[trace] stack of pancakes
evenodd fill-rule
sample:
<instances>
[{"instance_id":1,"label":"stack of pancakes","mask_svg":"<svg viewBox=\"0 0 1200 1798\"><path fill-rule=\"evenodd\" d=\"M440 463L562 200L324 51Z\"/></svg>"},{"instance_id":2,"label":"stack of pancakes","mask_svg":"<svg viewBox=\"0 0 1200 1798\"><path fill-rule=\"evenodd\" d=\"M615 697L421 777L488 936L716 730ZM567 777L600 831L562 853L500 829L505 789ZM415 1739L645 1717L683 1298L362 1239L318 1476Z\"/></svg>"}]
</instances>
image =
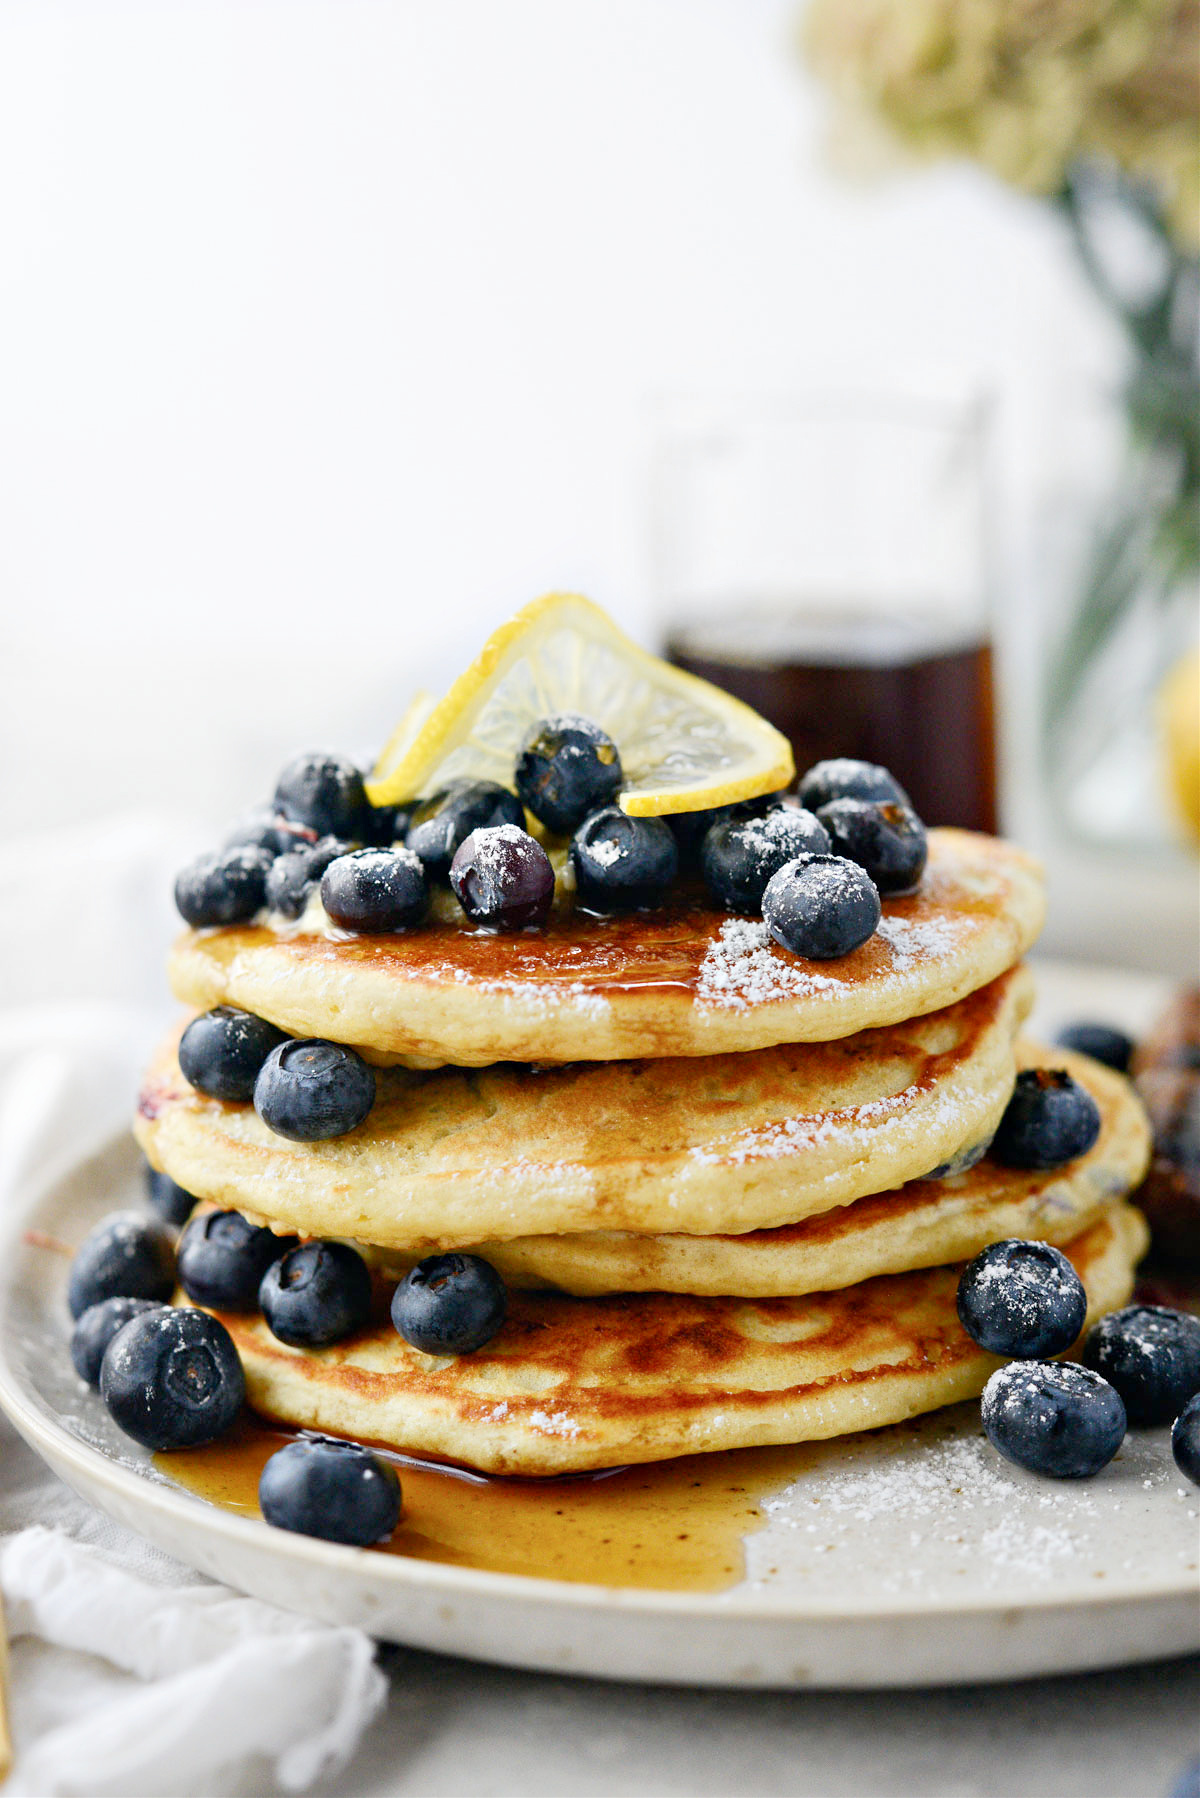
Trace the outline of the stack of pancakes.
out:
<instances>
[{"instance_id":1,"label":"stack of pancakes","mask_svg":"<svg viewBox=\"0 0 1200 1798\"><path fill-rule=\"evenodd\" d=\"M1040 929L1044 901L1037 867L1016 849L986 836L936 830L918 893L884 901L882 926L864 946L835 962L807 962L774 945L760 921L721 915L700 899L610 920L563 909L544 931L492 936L448 916L399 936L352 936L331 928L239 926L187 933L171 957L173 990L191 1006L239 1005L292 1033L348 1042L377 1067L377 1101L363 1125L337 1140L299 1144L273 1134L249 1105L221 1103L191 1089L180 1072L173 1038L147 1074L136 1132L152 1163L194 1194L287 1232L354 1241L379 1272L381 1297L412 1262L441 1249L468 1249L491 1260L511 1289L502 1331L473 1355L433 1357L408 1346L387 1321L323 1351L286 1347L259 1317L225 1316L244 1363L250 1402L268 1417L494 1472L545 1475L845 1433L886 1424L978 1393L996 1364L961 1331L954 1304L960 1264L990 1242L1019 1235L1062 1245L1087 1286L1090 1319L1128 1299L1146 1228L1126 1200L1149 1156L1145 1116L1124 1079L1083 1058L1020 1040L1033 989L1021 959ZM1100 1105L1102 1133L1085 1157L1047 1173L1005 1169L984 1153L1023 1065L1067 1066Z\"/></svg>"}]
</instances>

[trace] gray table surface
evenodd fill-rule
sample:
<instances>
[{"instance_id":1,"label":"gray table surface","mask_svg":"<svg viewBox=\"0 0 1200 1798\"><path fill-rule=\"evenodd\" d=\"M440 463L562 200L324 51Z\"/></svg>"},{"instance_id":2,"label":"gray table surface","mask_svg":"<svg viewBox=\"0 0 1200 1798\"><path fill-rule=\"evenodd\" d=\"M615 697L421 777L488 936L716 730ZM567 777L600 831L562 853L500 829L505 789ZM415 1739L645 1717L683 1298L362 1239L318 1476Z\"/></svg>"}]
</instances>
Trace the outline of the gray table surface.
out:
<instances>
[{"instance_id":1,"label":"gray table surface","mask_svg":"<svg viewBox=\"0 0 1200 1798\"><path fill-rule=\"evenodd\" d=\"M661 1794L797 1798L1166 1798L1187 1762L1200 1751L1200 1659L1165 1662L1124 1670L1003 1685L863 1693L763 1693L616 1684L510 1671L406 1650L384 1652L391 1685L388 1707L350 1766L335 1781L315 1789L324 1798L458 1798L523 1798L536 1793L562 1798L646 1798Z\"/></svg>"}]
</instances>

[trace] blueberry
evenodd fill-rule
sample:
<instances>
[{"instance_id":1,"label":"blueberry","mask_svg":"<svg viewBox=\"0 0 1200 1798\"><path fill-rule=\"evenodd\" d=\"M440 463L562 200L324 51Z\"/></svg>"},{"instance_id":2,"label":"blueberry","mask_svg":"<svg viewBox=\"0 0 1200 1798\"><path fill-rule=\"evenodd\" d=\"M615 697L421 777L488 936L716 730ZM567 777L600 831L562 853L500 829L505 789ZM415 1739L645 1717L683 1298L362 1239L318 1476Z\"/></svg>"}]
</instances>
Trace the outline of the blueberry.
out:
<instances>
[{"instance_id":1,"label":"blueberry","mask_svg":"<svg viewBox=\"0 0 1200 1798\"><path fill-rule=\"evenodd\" d=\"M1094 1475L1112 1459L1125 1436L1126 1412L1117 1391L1095 1372L1070 1362L1014 1361L992 1374L984 1389L981 1406L982 1425L990 1442L1004 1457L1034 1472L1056 1478L1085 1478Z\"/></svg>"},{"instance_id":2,"label":"blueberry","mask_svg":"<svg viewBox=\"0 0 1200 1798\"><path fill-rule=\"evenodd\" d=\"M1175 1461L1181 1472L1193 1483L1200 1485L1200 1394L1195 1394L1187 1403L1176 1418L1172 1431L1172 1450Z\"/></svg>"},{"instance_id":3,"label":"blueberry","mask_svg":"<svg viewBox=\"0 0 1200 1798\"><path fill-rule=\"evenodd\" d=\"M473 830L509 824L524 828L525 812L520 800L509 790L490 782L473 782L458 784L418 804L413 812L405 840L408 848L420 857L431 880L445 881L456 851Z\"/></svg>"},{"instance_id":4,"label":"blueberry","mask_svg":"<svg viewBox=\"0 0 1200 1798\"><path fill-rule=\"evenodd\" d=\"M106 1299L114 1297L142 1298L161 1303L171 1298L175 1281L175 1260L172 1236L163 1223L135 1212L121 1212L105 1218L89 1233L72 1260L68 1286L68 1305L73 1318Z\"/></svg>"},{"instance_id":5,"label":"blueberry","mask_svg":"<svg viewBox=\"0 0 1200 1798\"><path fill-rule=\"evenodd\" d=\"M394 848L362 848L330 862L321 879L321 903L334 922L345 929L361 932L390 933L418 924L427 911L429 894L425 870L417 854L402 845Z\"/></svg>"},{"instance_id":6,"label":"blueberry","mask_svg":"<svg viewBox=\"0 0 1200 1798\"><path fill-rule=\"evenodd\" d=\"M100 1369L100 1395L119 1428L143 1446L158 1451L197 1446L216 1440L233 1424L244 1398L244 1372L226 1326L205 1312L187 1308L159 1307L133 1318L119 1329L106 1349Z\"/></svg>"},{"instance_id":7,"label":"blueberry","mask_svg":"<svg viewBox=\"0 0 1200 1798\"><path fill-rule=\"evenodd\" d=\"M700 866L713 903L727 910L760 913L766 884L784 865L802 855L828 853L830 846L829 836L813 814L799 808L779 806L756 817L717 823L705 834L700 851Z\"/></svg>"},{"instance_id":8,"label":"blueberry","mask_svg":"<svg viewBox=\"0 0 1200 1798\"><path fill-rule=\"evenodd\" d=\"M274 863L267 877L264 896L268 908L292 920L300 917L312 891L332 861L350 852L352 845L346 840L328 835L318 841L281 855Z\"/></svg>"},{"instance_id":9,"label":"blueberry","mask_svg":"<svg viewBox=\"0 0 1200 1798\"><path fill-rule=\"evenodd\" d=\"M265 1521L278 1528L358 1547L367 1547L392 1535L401 1511L401 1486L395 1470L379 1456L354 1443L328 1438L304 1437L273 1453L263 1468L258 1489L259 1503Z\"/></svg>"},{"instance_id":10,"label":"blueberry","mask_svg":"<svg viewBox=\"0 0 1200 1798\"><path fill-rule=\"evenodd\" d=\"M236 1210L210 1212L193 1219L182 1234L177 1251L178 1282L195 1303L221 1311L252 1312L258 1309L258 1292L263 1275L273 1262L299 1242L296 1236L280 1237L267 1228L253 1225Z\"/></svg>"},{"instance_id":11,"label":"blueberry","mask_svg":"<svg viewBox=\"0 0 1200 1798\"><path fill-rule=\"evenodd\" d=\"M364 841L371 846L389 847L404 841L412 815L412 807L407 805L369 806L364 825Z\"/></svg>"},{"instance_id":12,"label":"blueberry","mask_svg":"<svg viewBox=\"0 0 1200 1798\"><path fill-rule=\"evenodd\" d=\"M507 931L546 924L554 897L555 877L548 855L528 833L513 824L475 830L462 842L451 864L449 876L452 889L468 919L479 925Z\"/></svg>"},{"instance_id":13,"label":"blueberry","mask_svg":"<svg viewBox=\"0 0 1200 1798\"><path fill-rule=\"evenodd\" d=\"M702 810L669 814L664 818L676 839L681 865L697 862L704 837L714 826L760 816L785 804L800 810L794 798L782 792L775 792L754 799Z\"/></svg>"},{"instance_id":14,"label":"blueberry","mask_svg":"<svg viewBox=\"0 0 1200 1798\"><path fill-rule=\"evenodd\" d=\"M1133 1041L1124 1032L1101 1023L1079 1021L1063 1028L1055 1039L1059 1045L1083 1054L1121 1073L1128 1073L1134 1047Z\"/></svg>"},{"instance_id":15,"label":"blueberry","mask_svg":"<svg viewBox=\"0 0 1200 1798\"><path fill-rule=\"evenodd\" d=\"M490 1263L475 1255L451 1253L428 1257L413 1267L397 1286L391 1304L391 1319L398 1333L415 1348L432 1355L463 1354L473 1352L491 1340L501 1328L507 1311L507 1293L501 1278Z\"/></svg>"},{"instance_id":16,"label":"blueberry","mask_svg":"<svg viewBox=\"0 0 1200 1798\"><path fill-rule=\"evenodd\" d=\"M242 846L199 857L178 875L174 889L176 907L186 922L194 928L228 925L249 920L264 905L266 877L274 858L266 849Z\"/></svg>"},{"instance_id":17,"label":"blueberry","mask_svg":"<svg viewBox=\"0 0 1200 1798\"><path fill-rule=\"evenodd\" d=\"M196 1089L215 1099L234 1102L251 1100L257 1075L271 1050L288 1039L285 1032L252 1013L230 1006L220 1006L193 1019L183 1032L178 1049L178 1062L186 1080Z\"/></svg>"},{"instance_id":18,"label":"blueberry","mask_svg":"<svg viewBox=\"0 0 1200 1798\"><path fill-rule=\"evenodd\" d=\"M990 1148L993 1158L1007 1167L1041 1170L1057 1167L1086 1153L1096 1143L1101 1127L1100 1110L1089 1092L1064 1071L1041 1068L1021 1071Z\"/></svg>"},{"instance_id":19,"label":"blueberry","mask_svg":"<svg viewBox=\"0 0 1200 1798\"><path fill-rule=\"evenodd\" d=\"M541 720L526 738L515 767L515 785L520 799L548 830L560 835L571 835L589 814L616 799L623 779L619 753L611 738L591 720L576 714L563 713Z\"/></svg>"},{"instance_id":20,"label":"blueberry","mask_svg":"<svg viewBox=\"0 0 1200 1798\"><path fill-rule=\"evenodd\" d=\"M899 895L916 891L927 860L927 838L924 826L908 806L892 802L845 798L832 801L817 813L829 836L834 853L852 860L864 868L881 894Z\"/></svg>"},{"instance_id":21,"label":"blueberry","mask_svg":"<svg viewBox=\"0 0 1200 1798\"><path fill-rule=\"evenodd\" d=\"M136 1298L114 1297L92 1306L83 1312L75 1323L70 1342L70 1354L76 1373L90 1385L98 1387L103 1356L110 1342L120 1328L134 1316L159 1308L154 1301Z\"/></svg>"},{"instance_id":22,"label":"blueberry","mask_svg":"<svg viewBox=\"0 0 1200 1798\"><path fill-rule=\"evenodd\" d=\"M226 849L241 846L259 847L274 857L316 841L316 833L307 827L284 817L272 806L261 806L246 814L233 828L224 840L222 847Z\"/></svg>"},{"instance_id":23,"label":"blueberry","mask_svg":"<svg viewBox=\"0 0 1200 1798\"><path fill-rule=\"evenodd\" d=\"M895 803L911 810L909 796L886 768L865 761L844 757L824 760L810 768L799 783L797 791L800 804L814 812L834 801L851 798L860 800Z\"/></svg>"},{"instance_id":24,"label":"blueberry","mask_svg":"<svg viewBox=\"0 0 1200 1798\"><path fill-rule=\"evenodd\" d=\"M289 1250L264 1271L257 1298L269 1327L278 1339L292 1346L321 1347L363 1330L370 1318L372 1292L371 1277L363 1257L343 1242L316 1240Z\"/></svg>"},{"instance_id":25,"label":"blueberry","mask_svg":"<svg viewBox=\"0 0 1200 1798\"><path fill-rule=\"evenodd\" d=\"M569 850L580 901L586 907L598 911L644 908L660 902L678 873L678 852L674 836L662 819L651 817L630 817L613 805L591 814L576 831Z\"/></svg>"},{"instance_id":26,"label":"blueberry","mask_svg":"<svg viewBox=\"0 0 1200 1798\"><path fill-rule=\"evenodd\" d=\"M276 1133L297 1141L317 1141L344 1135L362 1123L374 1102L376 1082L373 1070L352 1049L322 1038L289 1040L270 1053L255 1083L254 1106L263 1122Z\"/></svg>"},{"instance_id":27,"label":"blueberry","mask_svg":"<svg viewBox=\"0 0 1200 1798\"><path fill-rule=\"evenodd\" d=\"M957 1313L965 1332L981 1347L994 1355L1031 1360L1053 1357L1067 1350L1082 1331L1087 1311L1087 1297L1081 1280L1067 1257L1046 1243L1007 1239L990 1245L965 1266L957 1287Z\"/></svg>"},{"instance_id":28,"label":"blueberry","mask_svg":"<svg viewBox=\"0 0 1200 1798\"><path fill-rule=\"evenodd\" d=\"M145 1171L149 1202L165 1224L178 1228L187 1222L197 1202L196 1196L187 1191L166 1174L153 1169L147 1164Z\"/></svg>"},{"instance_id":29,"label":"blueberry","mask_svg":"<svg viewBox=\"0 0 1200 1798\"><path fill-rule=\"evenodd\" d=\"M1122 1397L1131 1425L1148 1426L1170 1423L1200 1389L1200 1318L1164 1307L1135 1304L1105 1316L1089 1332L1081 1351L1084 1364L1104 1377Z\"/></svg>"},{"instance_id":30,"label":"blueberry","mask_svg":"<svg viewBox=\"0 0 1200 1798\"><path fill-rule=\"evenodd\" d=\"M949 1178L963 1174L978 1164L988 1152L990 1145L990 1139L985 1139L961 1150L935 1167L922 1177L926 1180L937 1180Z\"/></svg>"},{"instance_id":31,"label":"blueberry","mask_svg":"<svg viewBox=\"0 0 1200 1798\"><path fill-rule=\"evenodd\" d=\"M316 832L318 837L329 835L361 842L368 822L369 809L360 770L345 757L309 751L294 757L280 775L274 795L275 808L284 816Z\"/></svg>"},{"instance_id":32,"label":"blueberry","mask_svg":"<svg viewBox=\"0 0 1200 1798\"><path fill-rule=\"evenodd\" d=\"M830 855L805 856L787 864L770 879L763 896L762 915L774 940L798 955L813 959L831 959L846 955L869 939L880 922L881 908L878 892L865 872L853 861Z\"/></svg>"}]
</instances>

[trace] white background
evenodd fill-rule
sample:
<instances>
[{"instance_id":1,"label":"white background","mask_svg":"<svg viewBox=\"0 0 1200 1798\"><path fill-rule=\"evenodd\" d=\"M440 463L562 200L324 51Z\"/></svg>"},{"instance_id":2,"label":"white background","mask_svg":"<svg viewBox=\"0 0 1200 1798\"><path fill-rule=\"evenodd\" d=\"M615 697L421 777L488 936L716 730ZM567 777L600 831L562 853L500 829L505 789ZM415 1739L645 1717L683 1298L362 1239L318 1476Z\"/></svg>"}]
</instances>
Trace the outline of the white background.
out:
<instances>
[{"instance_id":1,"label":"white background","mask_svg":"<svg viewBox=\"0 0 1200 1798\"><path fill-rule=\"evenodd\" d=\"M779 391L841 381L882 390L929 376L997 393L996 568L1008 694L1009 821L1036 835L1026 755L1030 670L1050 590L1038 577L1038 543L1075 476L1068 425L1076 399L1117 376L1119 350L1048 210L956 166L856 189L823 166L824 97L798 61L792 0L152 0L146 5L9 0L0 13L0 828L22 832L139 807L215 826L265 791L286 754L303 744L371 752L418 681L444 681L504 613L547 586L581 587L653 641L644 474L648 400L664 390Z\"/></svg>"}]
</instances>

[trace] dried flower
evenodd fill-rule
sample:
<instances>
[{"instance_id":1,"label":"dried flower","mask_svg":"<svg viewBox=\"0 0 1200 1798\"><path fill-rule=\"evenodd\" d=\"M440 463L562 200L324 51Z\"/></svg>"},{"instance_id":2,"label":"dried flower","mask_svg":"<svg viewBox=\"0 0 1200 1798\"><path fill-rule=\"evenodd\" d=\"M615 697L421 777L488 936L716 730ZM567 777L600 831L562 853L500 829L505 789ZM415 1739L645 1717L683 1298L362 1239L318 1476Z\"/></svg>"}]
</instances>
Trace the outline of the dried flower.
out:
<instances>
[{"instance_id":1,"label":"dried flower","mask_svg":"<svg viewBox=\"0 0 1200 1798\"><path fill-rule=\"evenodd\" d=\"M1071 164L1081 160L1108 161L1157 188L1177 242L1194 248L1200 238L1200 0L813 0L803 23L807 57L841 102L834 142L843 163L877 162L882 149L927 159L967 155L1017 187L1042 195L1061 191Z\"/></svg>"}]
</instances>

